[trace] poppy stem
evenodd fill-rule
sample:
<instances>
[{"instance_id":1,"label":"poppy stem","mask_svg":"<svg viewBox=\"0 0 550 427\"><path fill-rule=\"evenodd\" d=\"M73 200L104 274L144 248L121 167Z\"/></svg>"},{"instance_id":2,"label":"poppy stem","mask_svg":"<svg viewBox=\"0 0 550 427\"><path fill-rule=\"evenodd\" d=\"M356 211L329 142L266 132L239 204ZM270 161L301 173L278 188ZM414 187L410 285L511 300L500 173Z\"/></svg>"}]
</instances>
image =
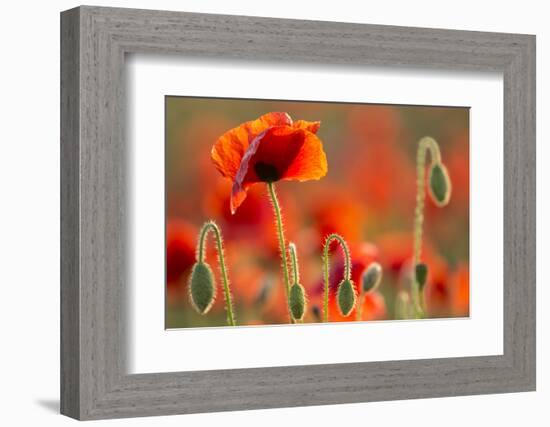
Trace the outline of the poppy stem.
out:
<instances>
[{"instance_id":1,"label":"poppy stem","mask_svg":"<svg viewBox=\"0 0 550 427\"><path fill-rule=\"evenodd\" d=\"M299 283L299 269L297 256L296 252L296 248L295 244L291 242L288 246L289 251L290 255L292 268L293 272L293 284Z\"/></svg>"},{"instance_id":2,"label":"poppy stem","mask_svg":"<svg viewBox=\"0 0 550 427\"><path fill-rule=\"evenodd\" d=\"M267 185L271 201L273 206L275 217L281 257L285 288L285 293L287 302L287 306L291 323L295 323L290 310L290 302L289 298L290 294L290 287L288 265L287 254L281 210L273 182L268 182Z\"/></svg>"},{"instance_id":3,"label":"poppy stem","mask_svg":"<svg viewBox=\"0 0 550 427\"><path fill-rule=\"evenodd\" d=\"M236 324L233 310L232 299L227 271L225 262L223 246L223 240L221 232L217 224L213 221L208 221L203 226L200 233L197 255L198 262L204 263L205 259L205 241L210 231L214 232L217 248L218 258L224 289L224 297L226 306L227 322L228 326L235 326Z\"/></svg>"},{"instance_id":4,"label":"poppy stem","mask_svg":"<svg viewBox=\"0 0 550 427\"><path fill-rule=\"evenodd\" d=\"M409 295L406 291L402 290L397 295L395 306L395 318L401 320L405 320L410 318L410 308L411 308Z\"/></svg>"},{"instance_id":5,"label":"poppy stem","mask_svg":"<svg viewBox=\"0 0 550 427\"><path fill-rule=\"evenodd\" d=\"M359 288L360 288L357 305L356 308L356 321L361 321L362 319L362 308L364 301L364 291L362 286L360 284Z\"/></svg>"},{"instance_id":6,"label":"poppy stem","mask_svg":"<svg viewBox=\"0 0 550 427\"><path fill-rule=\"evenodd\" d=\"M328 322L329 318L329 250L330 244L334 241L338 242L343 252L345 265L344 274L344 280L351 280L351 257L349 248L343 237L338 234L334 233L327 236L324 246L323 256L324 278L324 297L323 318L323 322Z\"/></svg>"},{"instance_id":7,"label":"poppy stem","mask_svg":"<svg viewBox=\"0 0 550 427\"><path fill-rule=\"evenodd\" d=\"M425 198L426 191L425 186L425 165L427 152L430 151L431 163L441 163L441 156L438 144L432 137L424 137L419 142L416 161L417 167L417 188L414 227L413 271L416 266L421 260ZM425 317L423 306L423 296L420 291L420 287L413 273L412 284L412 302L416 319Z\"/></svg>"}]
</instances>

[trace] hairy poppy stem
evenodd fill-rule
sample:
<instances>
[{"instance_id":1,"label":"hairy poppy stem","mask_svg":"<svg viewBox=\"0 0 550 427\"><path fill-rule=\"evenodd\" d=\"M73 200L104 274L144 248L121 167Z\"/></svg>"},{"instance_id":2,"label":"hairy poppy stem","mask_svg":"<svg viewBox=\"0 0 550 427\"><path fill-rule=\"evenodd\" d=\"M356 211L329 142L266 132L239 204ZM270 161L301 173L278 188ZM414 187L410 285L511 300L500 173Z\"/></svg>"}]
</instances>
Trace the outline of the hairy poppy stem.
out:
<instances>
[{"instance_id":1,"label":"hairy poppy stem","mask_svg":"<svg viewBox=\"0 0 550 427\"><path fill-rule=\"evenodd\" d=\"M289 302L292 318L298 323L303 323L303 320L307 304L305 288L300 284L300 280L298 260L296 247L294 243L290 242L288 246L288 250L290 255L291 261L293 281L292 285L290 289Z\"/></svg>"},{"instance_id":2,"label":"hairy poppy stem","mask_svg":"<svg viewBox=\"0 0 550 427\"><path fill-rule=\"evenodd\" d=\"M223 241L220 229L216 223L212 221L209 221L204 224L200 232L199 243L197 257L199 263L204 263L205 259L205 242L209 232L213 232L216 240L218 257L220 268L224 289L224 295L226 306L227 322L231 327L236 325L235 319L233 311L232 300L227 272L224 255L223 245Z\"/></svg>"},{"instance_id":3,"label":"hairy poppy stem","mask_svg":"<svg viewBox=\"0 0 550 427\"><path fill-rule=\"evenodd\" d=\"M360 285L360 289L358 299L358 303L356 309L356 321L361 321L362 319L362 308L364 301L365 297L365 293Z\"/></svg>"},{"instance_id":4,"label":"hairy poppy stem","mask_svg":"<svg viewBox=\"0 0 550 427\"><path fill-rule=\"evenodd\" d=\"M276 224L282 263L286 297L290 320L291 323L295 323L291 313L289 295L290 297L290 286L288 266L287 254L281 210L273 182L268 182L267 185L270 197L273 207L276 220Z\"/></svg>"},{"instance_id":5,"label":"hairy poppy stem","mask_svg":"<svg viewBox=\"0 0 550 427\"><path fill-rule=\"evenodd\" d=\"M325 242L323 256L324 278L324 299L323 318L323 322L328 322L329 316L329 250L330 244L334 241L338 242L344 254L345 260L344 259L345 264L344 277L345 280L351 280L351 255L348 246L343 237L338 234L334 233L328 236Z\"/></svg>"},{"instance_id":6,"label":"hairy poppy stem","mask_svg":"<svg viewBox=\"0 0 550 427\"><path fill-rule=\"evenodd\" d=\"M288 246L289 251L291 259L291 263L293 272L293 282L294 284L299 283L299 269L297 256L296 251L296 247L294 243L290 243Z\"/></svg>"},{"instance_id":7,"label":"hairy poppy stem","mask_svg":"<svg viewBox=\"0 0 550 427\"><path fill-rule=\"evenodd\" d=\"M395 306L395 318L401 320L410 319L410 312L411 308L409 295L406 291L402 290L397 295Z\"/></svg>"},{"instance_id":8,"label":"hairy poppy stem","mask_svg":"<svg viewBox=\"0 0 550 427\"><path fill-rule=\"evenodd\" d=\"M416 203L414 225L413 271L421 259L425 198L426 193L425 184L425 167L427 152L430 151L431 160L431 164L441 164L441 156L439 147L436 141L430 137L424 137L419 142L416 161L417 169L417 184ZM424 312L423 295L421 295L420 287L413 273L412 286L412 302L416 318L423 318L425 314Z\"/></svg>"}]
</instances>

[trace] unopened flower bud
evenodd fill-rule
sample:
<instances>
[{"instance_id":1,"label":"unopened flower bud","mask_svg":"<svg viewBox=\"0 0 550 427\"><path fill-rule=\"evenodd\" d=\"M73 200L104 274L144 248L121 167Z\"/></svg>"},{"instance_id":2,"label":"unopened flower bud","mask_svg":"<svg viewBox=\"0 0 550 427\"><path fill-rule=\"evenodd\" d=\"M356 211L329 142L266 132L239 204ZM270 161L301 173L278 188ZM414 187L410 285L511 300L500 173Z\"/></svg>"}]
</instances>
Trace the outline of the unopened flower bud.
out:
<instances>
[{"instance_id":1,"label":"unopened flower bud","mask_svg":"<svg viewBox=\"0 0 550 427\"><path fill-rule=\"evenodd\" d=\"M340 312L343 316L348 316L351 312L355 306L356 302L356 296L354 286L352 280L344 280L338 285L337 298L337 305Z\"/></svg>"},{"instance_id":2,"label":"unopened flower bud","mask_svg":"<svg viewBox=\"0 0 550 427\"><path fill-rule=\"evenodd\" d=\"M204 262L198 262L193 266L189 280L189 290L191 302L194 308L201 314L205 314L209 311L213 304L215 299L216 289L213 272L208 264Z\"/></svg>"},{"instance_id":3,"label":"unopened flower bud","mask_svg":"<svg viewBox=\"0 0 550 427\"><path fill-rule=\"evenodd\" d=\"M369 292L375 290L379 285L381 281L382 277L382 269L381 265L377 262L372 262L368 267L363 273L361 279L363 292Z\"/></svg>"},{"instance_id":4,"label":"unopened flower bud","mask_svg":"<svg viewBox=\"0 0 550 427\"><path fill-rule=\"evenodd\" d=\"M306 308L306 303L305 290L303 286L299 283L295 283L291 288L289 298L290 310L292 315L295 320L302 320L304 316Z\"/></svg>"},{"instance_id":5,"label":"unopened flower bud","mask_svg":"<svg viewBox=\"0 0 550 427\"><path fill-rule=\"evenodd\" d=\"M436 163L431 166L429 177L429 193L432 199L437 206L442 207L448 204L451 194L451 182L446 167L441 163Z\"/></svg>"},{"instance_id":6,"label":"unopened flower bud","mask_svg":"<svg viewBox=\"0 0 550 427\"><path fill-rule=\"evenodd\" d=\"M419 290L422 291L426 283L428 274L428 268L426 264L422 263L418 263L415 267L415 279L419 286Z\"/></svg>"}]
</instances>

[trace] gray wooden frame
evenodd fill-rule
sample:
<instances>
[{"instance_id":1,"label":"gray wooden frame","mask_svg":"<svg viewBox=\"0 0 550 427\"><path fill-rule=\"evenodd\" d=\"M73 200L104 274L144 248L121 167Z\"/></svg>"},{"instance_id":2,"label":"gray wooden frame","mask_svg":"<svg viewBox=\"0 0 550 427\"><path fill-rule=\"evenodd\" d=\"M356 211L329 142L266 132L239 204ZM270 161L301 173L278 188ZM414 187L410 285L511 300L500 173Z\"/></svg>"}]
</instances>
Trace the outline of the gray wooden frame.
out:
<instances>
[{"instance_id":1,"label":"gray wooden frame","mask_svg":"<svg viewBox=\"0 0 550 427\"><path fill-rule=\"evenodd\" d=\"M299 406L535 390L535 36L525 35L382 26L94 7L84 6L61 13L61 413L79 419L92 419ZM486 70L504 73L504 355L495 356L301 366L128 375L125 370L126 205L125 100L124 67L125 53L177 54L186 56L287 61L297 63L409 66L454 70Z\"/></svg>"}]
</instances>

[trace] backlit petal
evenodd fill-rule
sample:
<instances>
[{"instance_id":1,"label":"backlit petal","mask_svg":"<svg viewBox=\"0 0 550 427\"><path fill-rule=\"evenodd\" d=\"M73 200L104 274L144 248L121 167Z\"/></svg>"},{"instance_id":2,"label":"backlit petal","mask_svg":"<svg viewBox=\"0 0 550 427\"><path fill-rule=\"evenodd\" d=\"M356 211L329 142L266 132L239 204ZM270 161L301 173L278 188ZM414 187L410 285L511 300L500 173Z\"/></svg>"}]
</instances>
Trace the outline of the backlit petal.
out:
<instances>
[{"instance_id":1,"label":"backlit petal","mask_svg":"<svg viewBox=\"0 0 550 427\"><path fill-rule=\"evenodd\" d=\"M274 126L292 125L293 122L291 118L287 113L283 112L272 112L263 115L259 118L253 121L249 121L243 125L248 126L249 132L255 137L260 133L264 131L268 128Z\"/></svg>"},{"instance_id":2,"label":"backlit petal","mask_svg":"<svg viewBox=\"0 0 550 427\"><path fill-rule=\"evenodd\" d=\"M247 190L251 183L245 184L235 182L233 185L232 190L230 201L230 209L232 214L234 214L239 206L243 203L246 198L247 194Z\"/></svg>"},{"instance_id":3,"label":"backlit petal","mask_svg":"<svg viewBox=\"0 0 550 427\"><path fill-rule=\"evenodd\" d=\"M261 133L272 126L291 125L293 121L287 113L277 112L273 112L264 115L255 120L246 122L226 132L217 140L212 149L211 153L211 157L218 171L226 178L234 179L239 167L244 154L251 142Z\"/></svg>"},{"instance_id":4,"label":"backlit petal","mask_svg":"<svg viewBox=\"0 0 550 427\"><path fill-rule=\"evenodd\" d=\"M235 177L243 155L248 146L248 140L249 136L247 131L242 125L227 132L219 138L213 147L211 153L211 157L214 164L220 173L225 177L232 179Z\"/></svg>"},{"instance_id":5,"label":"backlit petal","mask_svg":"<svg viewBox=\"0 0 550 427\"><path fill-rule=\"evenodd\" d=\"M302 181L313 180L317 180L325 176L328 170L327 158L320 139L313 133L305 131L303 142L298 152L281 179Z\"/></svg>"},{"instance_id":6,"label":"backlit petal","mask_svg":"<svg viewBox=\"0 0 550 427\"><path fill-rule=\"evenodd\" d=\"M319 121L311 122L303 120L299 120L295 122L294 121L293 127L296 128L307 130L312 133L316 134L320 127L321 122Z\"/></svg>"}]
</instances>

